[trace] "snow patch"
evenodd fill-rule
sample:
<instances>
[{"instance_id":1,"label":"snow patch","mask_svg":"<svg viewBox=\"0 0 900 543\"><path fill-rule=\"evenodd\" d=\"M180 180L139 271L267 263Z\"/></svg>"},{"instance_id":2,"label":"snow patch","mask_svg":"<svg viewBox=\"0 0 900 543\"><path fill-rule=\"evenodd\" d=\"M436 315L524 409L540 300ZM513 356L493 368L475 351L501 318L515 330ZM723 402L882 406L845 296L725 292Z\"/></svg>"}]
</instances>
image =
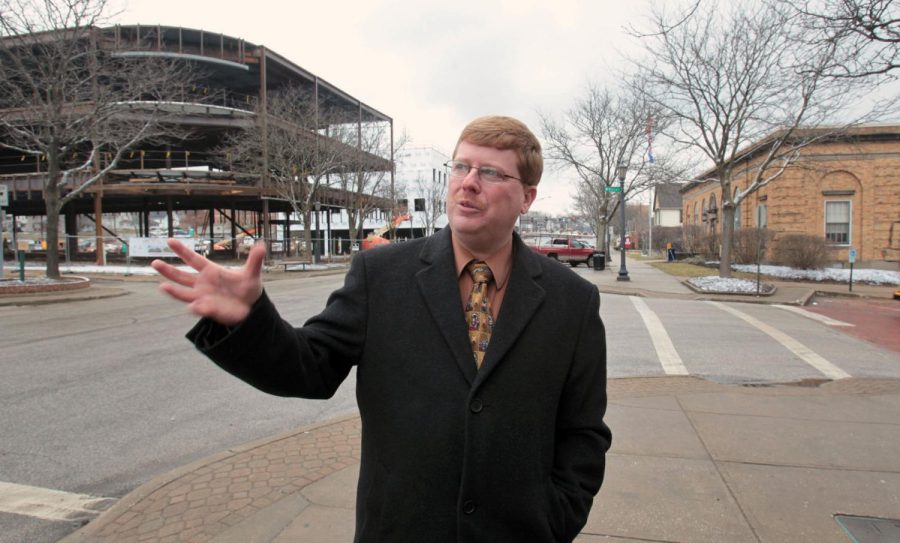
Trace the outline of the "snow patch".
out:
<instances>
[{"instance_id":1,"label":"snow patch","mask_svg":"<svg viewBox=\"0 0 900 543\"><path fill-rule=\"evenodd\" d=\"M816 270L805 270L795 269L784 266L760 265L760 273L770 277L817 282L830 282L849 283L850 269L827 268ZM900 285L900 272L886 270L866 269L854 269L853 274L854 283L864 283L876 285ZM755 273L757 269L756 265L750 264L732 265L732 269L743 272Z\"/></svg>"},{"instance_id":2,"label":"snow patch","mask_svg":"<svg viewBox=\"0 0 900 543\"><path fill-rule=\"evenodd\" d=\"M755 294L757 291L757 283L751 280L734 278L723 278L716 276L693 277L686 281L699 291L707 293L744 294ZM760 283L760 292L767 294L771 293L773 289L771 285L764 283Z\"/></svg>"}]
</instances>

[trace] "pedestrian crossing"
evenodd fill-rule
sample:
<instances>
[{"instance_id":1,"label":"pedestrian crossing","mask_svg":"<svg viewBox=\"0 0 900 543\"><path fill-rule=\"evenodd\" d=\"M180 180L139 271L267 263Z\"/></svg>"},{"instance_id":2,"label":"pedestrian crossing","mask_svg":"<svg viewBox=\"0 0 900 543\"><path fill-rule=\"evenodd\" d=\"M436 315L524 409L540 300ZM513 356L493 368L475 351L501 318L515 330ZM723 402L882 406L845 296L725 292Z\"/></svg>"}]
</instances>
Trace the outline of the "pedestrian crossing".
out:
<instances>
[{"instance_id":1,"label":"pedestrian crossing","mask_svg":"<svg viewBox=\"0 0 900 543\"><path fill-rule=\"evenodd\" d=\"M38 487L5 482L0 481L0 512L27 516L50 521L75 521L92 519L115 502L115 499L85 495Z\"/></svg>"},{"instance_id":2,"label":"pedestrian crossing","mask_svg":"<svg viewBox=\"0 0 900 543\"><path fill-rule=\"evenodd\" d=\"M850 377L848 373L787 334L725 303L712 301L706 302L743 320L768 335L795 354L795 355L830 379L842 379Z\"/></svg>"},{"instance_id":3,"label":"pedestrian crossing","mask_svg":"<svg viewBox=\"0 0 900 543\"><path fill-rule=\"evenodd\" d=\"M823 323L832 326L840 326L853 327L856 325L841 321L822 315L808 311L799 307L779 304L774 304L773 307L788 311Z\"/></svg>"},{"instance_id":4,"label":"pedestrian crossing","mask_svg":"<svg viewBox=\"0 0 900 543\"><path fill-rule=\"evenodd\" d=\"M649 333L659 359L665 373L669 375L688 375L688 371L673 344L665 328L656 313L651 310L643 299L638 297L631 297L632 303L642 318Z\"/></svg>"},{"instance_id":5,"label":"pedestrian crossing","mask_svg":"<svg viewBox=\"0 0 900 543\"><path fill-rule=\"evenodd\" d=\"M837 331L850 324L793 306L653 298L619 295L606 293L601 308L601 314L607 329L607 363L609 378L663 375L696 375L726 382L783 382L823 378L835 380L857 377L900 378L900 367L895 354Z\"/></svg>"}]
</instances>

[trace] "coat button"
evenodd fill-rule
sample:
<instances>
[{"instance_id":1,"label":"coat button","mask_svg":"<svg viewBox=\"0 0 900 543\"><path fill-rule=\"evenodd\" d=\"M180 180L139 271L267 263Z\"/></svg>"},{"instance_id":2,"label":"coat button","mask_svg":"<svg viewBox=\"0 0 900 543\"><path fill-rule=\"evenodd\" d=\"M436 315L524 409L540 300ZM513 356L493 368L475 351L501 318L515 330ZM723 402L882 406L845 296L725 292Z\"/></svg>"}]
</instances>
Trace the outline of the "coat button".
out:
<instances>
[{"instance_id":1,"label":"coat button","mask_svg":"<svg viewBox=\"0 0 900 543\"><path fill-rule=\"evenodd\" d=\"M483 408L483 404L481 400L476 398L470 403L470 408L473 413L479 413L481 412Z\"/></svg>"},{"instance_id":2,"label":"coat button","mask_svg":"<svg viewBox=\"0 0 900 543\"><path fill-rule=\"evenodd\" d=\"M469 515L473 514L476 510L477 508L476 504L472 501L466 501L463 505L463 512L468 515Z\"/></svg>"}]
</instances>

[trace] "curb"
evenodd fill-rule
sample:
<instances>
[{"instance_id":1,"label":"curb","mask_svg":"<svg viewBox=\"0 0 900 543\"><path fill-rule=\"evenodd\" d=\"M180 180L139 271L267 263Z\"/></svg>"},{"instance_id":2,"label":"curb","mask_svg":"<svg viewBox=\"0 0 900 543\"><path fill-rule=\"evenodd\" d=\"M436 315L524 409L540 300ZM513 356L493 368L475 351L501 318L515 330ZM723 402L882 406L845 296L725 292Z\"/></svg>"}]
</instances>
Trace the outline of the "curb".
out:
<instances>
[{"instance_id":1,"label":"curb","mask_svg":"<svg viewBox=\"0 0 900 543\"><path fill-rule=\"evenodd\" d=\"M75 290L40 293L18 294L0 294L0 307L9 306L47 305L49 304L102 299L123 296L129 294L127 290L119 288L92 286Z\"/></svg>"},{"instance_id":2,"label":"curb","mask_svg":"<svg viewBox=\"0 0 900 543\"><path fill-rule=\"evenodd\" d=\"M184 476L207 466L250 451L302 434L337 425L359 417L358 412L286 431L278 434L235 446L169 471L142 484L117 501L113 506L103 512L83 527L60 540L59 543L83 543L88 541L108 525L130 511L132 507L156 492L175 482Z\"/></svg>"},{"instance_id":3,"label":"curb","mask_svg":"<svg viewBox=\"0 0 900 543\"><path fill-rule=\"evenodd\" d=\"M690 278L683 280L679 282L696 293L703 295L720 295L748 297L750 296L755 297L769 297L774 295L778 289L774 284L761 282L760 285L765 285L773 289L769 292L762 292L762 287L759 294L747 292L736 292L732 293L714 292L709 292L700 290L690 283Z\"/></svg>"}]
</instances>

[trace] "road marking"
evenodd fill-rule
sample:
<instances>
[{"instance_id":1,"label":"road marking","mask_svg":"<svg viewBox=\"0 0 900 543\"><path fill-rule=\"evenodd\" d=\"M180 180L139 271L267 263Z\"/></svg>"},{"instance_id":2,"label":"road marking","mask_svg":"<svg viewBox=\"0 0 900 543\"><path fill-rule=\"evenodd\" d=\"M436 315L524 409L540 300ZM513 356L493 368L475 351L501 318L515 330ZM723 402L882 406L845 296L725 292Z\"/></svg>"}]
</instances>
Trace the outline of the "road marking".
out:
<instances>
[{"instance_id":1,"label":"road marking","mask_svg":"<svg viewBox=\"0 0 900 543\"><path fill-rule=\"evenodd\" d=\"M100 512L113 503L116 499L70 493L62 491L4 482L0 481L0 512L24 515L41 519L55 521L67 521L89 519L97 516Z\"/></svg>"},{"instance_id":2,"label":"road marking","mask_svg":"<svg viewBox=\"0 0 900 543\"><path fill-rule=\"evenodd\" d=\"M830 379L842 379L851 377L848 373L816 353L798 341L777 329L753 317L720 302L708 301L705 302L732 314L754 326L780 343L796 355Z\"/></svg>"},{"instance_id":3,"label":"road marking","mask_svg":"<svg viewBox=\"0 0 900 543\"><path fill-rule=\"evenodd\" d=\"M640 297L630 296L632 303L642 318L651 338L659 360L666 374L671 375L688 375L688 372L676 350L668 334L658 316L647 305Z\"/></svg>"},{"instance_id":4,"label":"road marking","mask_svg":"<svg viewBox=\"0 0 900 543\"><path fill-rule=\"evenodd\" d=\"M776 307L785 310L790 311L803 316L823 323L832 326L847 326L852 327L856 325L841 321L816 313L803 309L799 307L779 304L772 304Z\"/></svg>"}]
</instances>

